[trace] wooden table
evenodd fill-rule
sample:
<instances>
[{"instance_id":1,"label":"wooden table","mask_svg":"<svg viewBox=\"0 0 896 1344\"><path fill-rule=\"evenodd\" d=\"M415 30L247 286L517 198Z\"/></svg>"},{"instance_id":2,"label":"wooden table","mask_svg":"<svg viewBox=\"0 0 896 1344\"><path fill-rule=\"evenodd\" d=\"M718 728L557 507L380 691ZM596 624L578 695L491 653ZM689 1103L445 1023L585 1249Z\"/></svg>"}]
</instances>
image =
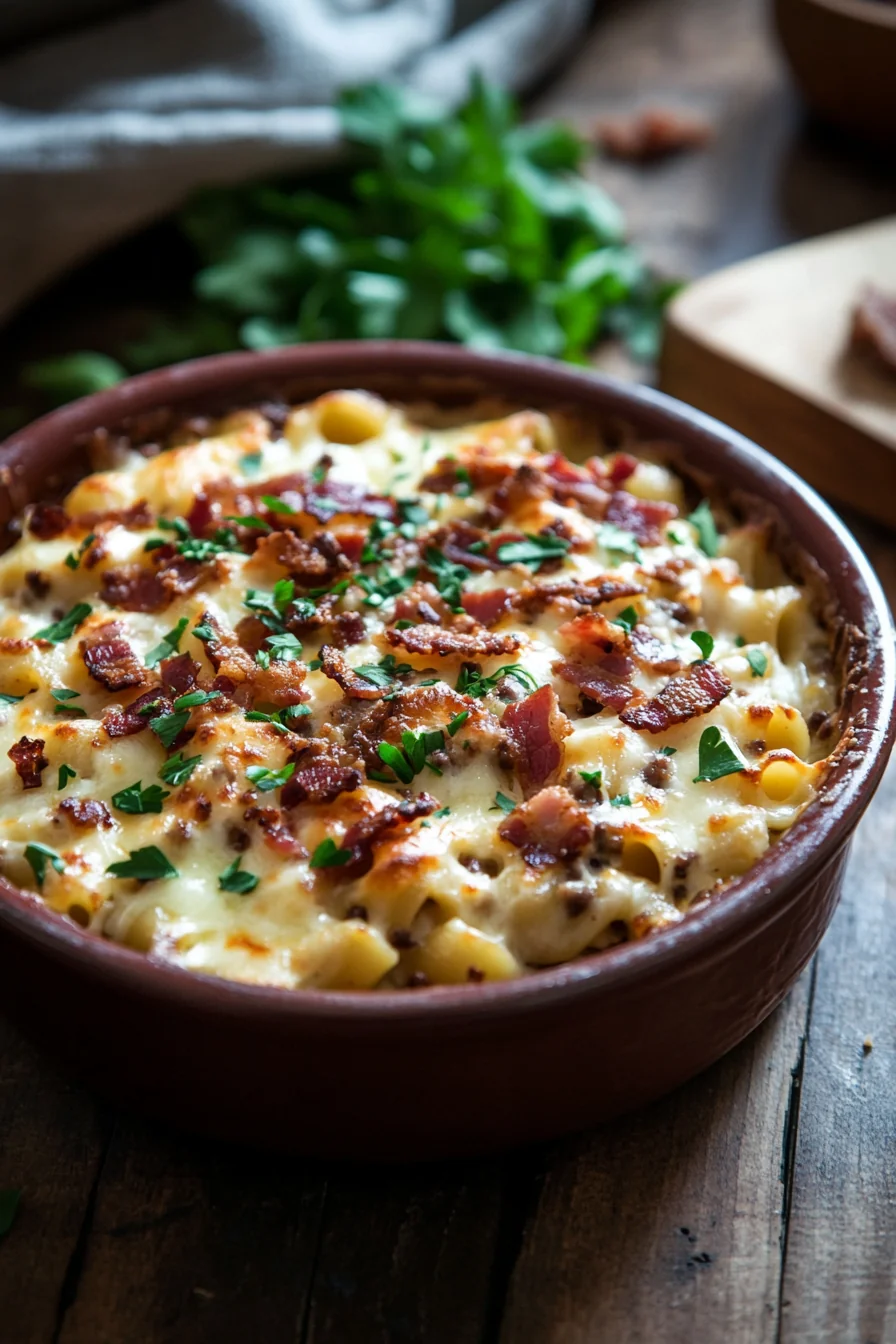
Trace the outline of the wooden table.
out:
<instances>
[{"instance_id":1,"label":"wooden table","mask_svg":"<svg viewBox=\"0 0 896 1344\"><path fill-rule=\"evenodd\" d=\"M896 887L892 873L896 824L896 776L892 770L861 828L840 909L814 963L770 1021L714 1068L654 1107L592 1133L503 1158L408 1170L374 1170L267 1156L183 1138L106 1107L63 1079L8 1027L0 1026L0 1184L24 1191L20 1217L0 1248L0 1339L5 1344L374 1344L500 1342L504 1344L839 1342L873 1344L896 1340L896 1184L893 1141L896 1100ZM711 149L647 170L616 166L602 172L652 256L679 273L696 273L775 244L896 210L895 175L819 135L807 133L766 34L759 0L604 1L575 62L538 100L538 110L566 115L582 125L640 99L676 99L711 116L718 133ZM23 342L37 344L63 310L68 326L89 325L97 291L92 281L68 288L68 304L37 307L17 328ZM896 591L896 547L883 532L858 528L891 593ZM60 1030L78 1030L76 1004Z\"/></svg>"}]
</instances>

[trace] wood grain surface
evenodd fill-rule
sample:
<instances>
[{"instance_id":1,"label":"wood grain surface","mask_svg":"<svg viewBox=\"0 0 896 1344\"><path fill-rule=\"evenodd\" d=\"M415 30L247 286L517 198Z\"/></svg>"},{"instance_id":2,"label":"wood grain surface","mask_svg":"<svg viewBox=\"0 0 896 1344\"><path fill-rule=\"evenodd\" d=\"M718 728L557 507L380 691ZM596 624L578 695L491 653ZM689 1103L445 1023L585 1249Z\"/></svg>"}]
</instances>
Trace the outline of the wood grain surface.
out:
<instances>
[{"instance_id":1,"label":"wood grain surface","mask_svg":"<svg viewBox=\"0 0 896 1344\"><path fill-rule=\"evenodd\" d=\"M892 767L858 834L840 910L813 965L768 1023L715 1067L653 1107L578 1138L498 1159L401 1171L287 1160L185 1138L100 1106L0 1024L0 1188L22 1189L20 1216L0 1245L0 1344L556 1344L885 1344L896 1339L896 1167L894 1163L896 988L896 906L893 875L896 775ZM767 34L762 0L604 0L573 64L537 99L537 110L568 116L581 127L642 102L672 102L711 117L717 133L709 149L646 169L617 165L600 170L654 259L677 274L693 275L772 246L896 211L895 171L805 128ZM124 324L141 297L122 283L120 258L93 267L27 313L6 339L6 352L58 348L59 338ZM896 544L884 531L851 518L889 589L896 595ZM602 353L603 366L631 371L616 351ZM364 1102L358 1098L359 1147L363 1145ZM77 1005L61 1030L78 1030Z\"/></svg>"}]
</instances>

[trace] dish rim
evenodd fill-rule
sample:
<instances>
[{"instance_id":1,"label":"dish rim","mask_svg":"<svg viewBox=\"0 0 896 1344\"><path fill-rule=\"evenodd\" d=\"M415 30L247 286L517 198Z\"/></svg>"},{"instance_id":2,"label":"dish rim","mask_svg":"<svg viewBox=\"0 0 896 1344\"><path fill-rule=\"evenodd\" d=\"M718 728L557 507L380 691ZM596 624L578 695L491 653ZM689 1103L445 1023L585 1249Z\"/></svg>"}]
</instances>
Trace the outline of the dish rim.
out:
<instances>
[{"instance_id":1,"label":"dish rim","mask_svg":"<svg viewBox=\"0 0 896 1344\"><path fill-rule=\"evenodd\" d=\"M641 978L663 974L671 984L697 959L708 965L756 929L776 920L848 842L884 771L896 731L896 632L883 590L860 546L834 512L799 476L755 444L721 422L658 391L538 357L502 352L481 352L438 343L402 341L348 341L209 356L141 374L41 417L0 444L0 475L6 472L11 497L26 458L62 437L72 440L94 428L114 426L134 413L196 401L226 389L234 405L260 384L317 378L335 388L361 385L384 372L410 383L417 376L485 384L485 394L512 396L512 382L531 389L535 401L576 402L612 414L662 422L662 433L686 452L695 438L720 451L718 481L765 495L785 520L798 515L818 528L823 572L841 571L841 587L851 588L850 605L863 613L867 648L853 750L842 753L823 783L819 794L789 830L745 874L731 881L720 895L648 937L553 966L533 969L516 979L479 984L388 990L328 990L255 985L177 966L83 931L32 894L0 877L0 924L53 956L102 981L198 1010L287 1021L304 1020L373 1027L378 1023L419 1027L466 1023L559 1007L586 996L625 991Z\"/></svg>"}]
</instances>

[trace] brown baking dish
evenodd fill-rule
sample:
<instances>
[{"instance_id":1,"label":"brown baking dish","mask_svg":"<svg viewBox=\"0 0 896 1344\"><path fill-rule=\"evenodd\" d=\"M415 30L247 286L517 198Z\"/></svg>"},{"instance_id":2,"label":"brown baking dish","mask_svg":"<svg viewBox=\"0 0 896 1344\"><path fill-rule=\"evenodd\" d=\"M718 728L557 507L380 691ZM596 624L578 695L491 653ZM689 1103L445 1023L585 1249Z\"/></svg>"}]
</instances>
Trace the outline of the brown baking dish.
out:
<instances>
[{"instance_id":1,"label":"brown baking dish","mask_svg":"<svg viewBox=\"0 0 896 1344\"><path fill-rule=\"evenodd\" d=\"M668 397L548 362L411 343L349 343L220 356L150 373L48 415L0 446L0 520L7 519L72 467L79 435L154 409L234 406L277 393L299 399L341 386L364 387L404 399L469 400L483 393L502 395L521 406L574 405L602 422L625 421L645 438L678 444L684 465L766 502L786 523L787 534L824 569L839 619L856 633L846 743L814 803L754 868L676 926L635 942L507 982L391 992L288 991L239 984L175 968L82 931L33 897L0 880L0 998L6 1011L73 1074L106 1095L191 1130L282 1148L359 1159L414 1159L493 1150L579 1129L657 1097L702 1070L741 1040L777 1006L819 943L838 900L850 839L883 771L894 734L894 632L885 599L863 553L833 513L799 478L733 431Z\"/></svg>"}]
</instances>

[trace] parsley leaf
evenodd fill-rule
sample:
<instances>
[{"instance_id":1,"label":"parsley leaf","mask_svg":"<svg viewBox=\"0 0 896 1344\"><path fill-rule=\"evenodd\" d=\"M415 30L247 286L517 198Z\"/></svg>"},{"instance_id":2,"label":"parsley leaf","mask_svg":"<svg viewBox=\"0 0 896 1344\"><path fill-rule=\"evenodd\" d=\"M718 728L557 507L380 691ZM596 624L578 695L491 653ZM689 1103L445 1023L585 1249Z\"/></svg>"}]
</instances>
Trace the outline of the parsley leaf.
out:
<instances>
[{"instance_id":1,"label":"parsley leaf","mask_svg":"<svg viewBox=\"0 0 896 1344\"><path fill-rule=\"evenodd\" d=\"M317 845L310 858L309 865L312 868L338 867L344 865L352 859L352 851L339 847L332 838L328 837Z\"/></svg>"},{"instance_id":2,"label":"parsley leaf","mask_svg":"<svg viewBox=\"0 0 896 1344\"><path fill-rule=\"evenodd\" d=\"M763 677L767 671L768 665L768 656L760 649L754 648L748 650L745 655L753 677Z\"/></svg>"},{"instance_id":3,"label":"parsley leaf","mask_svg":"<svg viewBox=\"0 0 896 1344\"><path fill-rule=\"evenodd\" d=\"M206 621L196 625L191 633L203 643L215 642L218 637L213 627Z\"/></svg>"},{"instance_id":4,"label":"parsley leaf","mask_svg":"<svg viewBox=\"0 0 896 1344\"><path fill-rule=\"evenodd\" d=\"M286 501L278 497L269 495L261 495L260 500L270 512L282 515L295 515L298 511Z\"/></svg>"},{"instance_id":5,"label":"parsley leaf","mask_svg":"<svg viewBox=\"0 0 896 1344\"><path fill-rule=\"evenodd\" d=\"M130 852L128 859L117 862L107 867L106 872L120 878L130 878L143 881L166 880L179 876L178 870L173 866L161 850L154 846L149 846Z\"/></svg>"},{"instance_id":6,"label":"parsley leaf","mask_svg":"<svg viewBox=\"0 0 896 1344\"><path fill-rule=\"evenodd\" d=\"M697 647L701 656L697 661L705 661L709 659L714 649L714 640L711 634L705 631L698 630L693 632L690 636L691 640Z\"/></svg>"},{"instance_id":7,"label":"parsley leaf","mask_svg":"<svg viewBox=\"0 0 896 1344\"><path fill-rule=\"evenodd\" d=\"M283 634L274 634L265 638L265 644L269 646L274 661L288 662L297 660L301 657L303 646L296 636L288 632Z\"/></svg>"},{"instance_id":8,"label":"parsley leaf","mask_svg":"<svg viewBox=\"0 0 896 1344\"><path fill-rule=\"evenodd\" d=\"M352 671L375 686L385 688L391 686L396 678L405 675L413 670L411 665L407 663L397 663L395 655L390 653L385 655L377 665L365 664L355 666Z\"/></svg>"},{"instance_id":9,"label":"parsley leaf","mask_svg":"<svg viewBox=\"0 0 896 1344\"><path fill-rule=\"evenodd\" d=\"M472 669L466 665L462 666L455 688L459 693L466 694L474 698L480 698L494 691L498 683L505 677L511 677L516 680L528 690L534 691L538 689L538 682L525 668L518 664L504 665L488 676L483 676L481 672Z\"/></svg>"},{"instance_id":10,"label":"parsley leaf","mask_svg":"<svg viewBox=\"0 0 896 1344\"><path fill-rule=\"evenodd\" d=\"M247 871L241 871L242 856L237 856L218 878L219 889L243 895L251 893L259 885L260 877Z\"/></svg>"},{"instance_id":11,"label":"parsley leaf","mask_svg":"<svg viewBox=\"0 0 896 1344\"><path fill-rule=\"evenodd\" d=\"M470 717L470 710L464 710L455 715L446 727L448 734L453 737L463 726Z\"/></svg>"},{"instance_id":12,"label":"parsley leaf","mask_svg":"<svg viewBox=\"0 0 896 1344\"><path fill-rule=\"evenodd\" d=\"M67 567L73 571L78 569L81 560L85 553L96 538L95 533L90 532L82 541L76 551L70 552L66 555L64 562Z\"/></svg>"},{"instance_id":13,"label":"parsley leaf","mask_svg":"<svg viewBox=\"0 0 896 1344\"><path fill-rule=\"evenodd\" d=\"M87 717L86 712L83 708L69 703L70 701L79 697L81 693L68 688L56 688L51 690L51 696L57 702L54 707L54 714L68 713L78 717Z\"/></svg>"},{"instance_id":14,"label":"parsley leaf","mask_svg":"<svg viewBox=\"0 0 896 1344\"><path fill-rule=\"evenodd\" d=\"M174 656L178 651L180 641L189 622L188 617L183 617L178 622L176 626L166 634L156 646L147 653L145 660L145 665L150 668L154 668L164 660Z\"/></svg>"},{"instance_id":15,"label":"parsley leaf","mask_svg":"<svg viewBox=\"0 0 896 1344\"><path fill-rule=\"evenodd\" d=\"M190 712L187 708L179 712L162 714L149 719L149 728L155 733L166 749L170 748L189 721Z\"/></svg>"},{"instance_id":16,"label":"parsley leaf","mask_svg":"<svg viewBox=\"0 0 896 1344\"><path fill-rule=\"evenodd\" d=\"M611 623L623 629L627 634L631 633L638 621L639 617L637 609L633 606L627 606Z\"/></svg>"},{"instance_id":17,"label":"parsley leaf","mask_svg":"<svg viewBox=\"0 0 896 1344\"><path fill-rule=\"evenodd\" d=\"M185 758L182 751L166 760L158 773L159 778L175 787L179 786L189 779L201 759L199 755L189 758Z\"/></svg>"},{"instance_id":18,"label":"parsley leaf","mask_svg":"<svg viewBox=\"0 0 896 1344\"><path fill-rule=\"evenodd\" d=\"M642 555L637 538L632 532L620 528L612 523L602 523L596 529L597 543L612 556L627 556L637 561L641 561Z\"/></svg>"},{"instance_id":19,"label":"parsley leaf","mask_svg":"<svg viewBox=\"0 0 896 1344\"><path fill-rule=\"evenodd\" d=\"M497 791L495 795L494 803L489 810L501 810L505 815L511 813L517 806L516 802L501 791Z\"/></svg>"},{"instance_id":20,"label":"parsley leaf","mask_svg":"<svg viewBox=\"0 0 896 1344\"><path fill-rule=\"evenodd\" d=\"M247 777L260 792L268 792L283 786L290 778L295 770L295 763L288 763L280 769L275 771L259 766L249 766L246 771Z\"/></svg>"},{"instance_id":21,"label":"parsley leaf","mask_svg":"<svg viewBox=\"0 0 896 1344\"><path fill-rule=\"evenodd\" d=\"M406 589L414 582L417 572L416 567L401 574L395 574L384 564L379 567L375 578L360 574L355 576L354 581L362 588L366 595L364 601L366 606L379 607L388 599L399 594Z\"/></svg>"},{"instance_id":22,"label":"parsley leaf","mask_svg":"<svg viewBox=\"0 0 896 1344\"><path fill-rule=\"evenodd\" d=\"M64 790L69 780L73 779L77 777L77 771L64 763L59 766L57 787L59 791Z\"/></svg>"},{"instance_id":23,"label":"parsley leaf","mask_svg":"<svg viewBox=\"0 0 896 1344\"><path fill-rule=\"evenodd\" d=\"M90 615L92 608L88 603L77 603L60 621L36 631L32 638L37 639L42 639L55 644L64 642L71 637L77 627Z\"/></svg>"},{"instance_id":24,"label":"parsley leaf","mask_svg":"<svg viewBox=\"0 0 896 1344\"><path fill-rule=\"evenodd\" d=\"M37 842L32 842L25 847L24 857L32 869L38 888L42 888L45 876L47 861L60 875L65 869L65 863L59 854L49 847Z\"/></svg>"},{"instance_id":25,"label":"parsley leaf","mask_svg":"<svg viewBox=\"0 0 896 1344\"><path fill-rule=\"evenodd\" d=\"M456 483L453 489L453 494L458 497L469 497L472 492L473 487L469 471L465 466L458 465L455 470Z\"/></svg>"},{"instance_id":26,"label":"parsley leaf","mask_svg":"<svg viewBox=\"0 0 896 1344\"><path fill-rule=\"evenodd\" d=\"M709 726L703 730L699 742L698 774L692 782L709 782L746 769L746 764L717 726Z\"/></svg>"},{"instance_id":27,"label":"parsley leaf","mask_svg":"<svg viewBox=\"0 0 896 1344\"><path fill-rule=\"evenodd\" d=\"M180 711L200 706L220 697L222 693L216 690L209 692L196 689L179 697L173 702L174 711Z\"/></svg>"},{"instance_id":28,"label":"parsley leaf","mask_svg":"<svg viewBox=\"0 0 896 1344\"><path fill-rule=\"evenodd\" d=\"M256 708L247 712L245 717L249 720L267 723L282 735L291 730L288 720L309 715L311 711L310 706L306 704L298 704L267 712Z\"/></svg>"},{"instance_id":29,"label":"parsley leaf","mask_svg":"<svg viewBox=\"0 0 896 1344\"><path fill-rule=\"evenodd\" d=\"M658 749L658 754L670 757L677 753L677 748L670 746L663 746Z\"/></svg>"},{"instance_id":30,"label":"parsley leaf","mask_svg":"<svg viewBox=\"0 0 896 1344\"><path fill-rule=\"evenodd\" d=\"M622 794L614 797L609 800L612 807L632 806L632 802L630 796L627 794Z\"/></svg>"},{"instance_id":31,"label":"parsley leaf","mask_svg":"<svg viewBox=\"0 0 896 1344\"><path fill-rule=\"evenodd\" d=\"M698 534L698 545L708 557L712 558L718 556L719 538L711 508L708 500L704 499L688 517L687 521L694 526Z\"/></svg>"},{"instance_id":32,"label":"parsley leaf","mask_svg":"<svg viewBox=\"0 0 896 1344\"><path fill-rule=\"evenodd\" d=\"M472 572L464 565L450 561L435 547L427 547L424 558L426 563L433 573L437 589L442 597L455 612L463 610L460 602L462 585Z\"/></svg>"},{"instance_id":33,"label":"parsley leaf","mask_svg":"<svg viewBox=\"0 0 896 1344\"><path fill-rule=\"evenodd\" d=\"M425 526L430 522L429 513L419 500L411 499L401 499L397 501L400 515L403 523L416 527Z\"/></svg>"},{"instance_id":34,"label":"parsley leaf","mask_svg":"<svg viewBox=\"0 0 896 1344\"><path fill-rule=\"evenodd\" d=\"M314 615L316 609L313 602L306 598L295 598L295 582L290 579L282 579L277 582L270 593L253 589L248 590L244 600L245 606L255 613L264 624L276 634L285 634L285 619L288 609L292 606L294 615L301 619L305 619Z\"/></svg>"},{"instance_id":35,"label":"parsley leaf","mask_svg":"<svg viewBox=\"0 0 896 1344\"><path fill-rule=\"evenodd\" d=\"M431 753L443 749L445 740L443 730L437 729L418 732L404 731L401 735L401 748L385 741L379 744L378 751L380 758L394 773L400 782L410 784L416 774L420 773L425 766L440 776L443 771L428 759ZM454 729L455 733L462 724L458 723ZM451 733L450 723L447 730ZM389 777L384 777L387 783Z\"/></svg>"},{"instance_id":36,"label":"parsley leaf","mask_svg":"<svg viewBox=\"0 0 896 1344\"><path fill-rule=\"evenodd\" d=\"M602 769L591 771L579 770L580 776L585 783L599 790L602 786Z\"/></svg>"},{"instance_id":37,"label":"parsley leaf","mask_svg":"<svg viewBox=\"0 0 896 1344\"><path fill-rule=\"evenodd\" d=\"M440 819L446 817L451 814L451 810L450 806L443 806L433 813L433 819Z\"/></svg>"},{"instance_id":38,"label":"parsley leaf","mask_svg":"<svg viewBox=\"0 0 896 1344\"><path fill-rule=\"evenodd\" d=\"M253 475L257 474L262 464L262 453L258 450L257 452L249 453L243 455L240 460L240 464L243 470L246 474Z\"/></svg>"},{"instance_id":39,"label":"parsley leaf","mask_svg":"<svg viewBox=\"0 0 896 1344\"><path fill-rule=\"evenodd\" d=\"M527 540L506 542L497 548L496 557L501 564L523 563L528 564L536 571L544 561L565 556L569 551L571 543L564 538L552 535L544 535L526 534Z\"/></svg>"},{"instance_id":40,"label":"parsley leaf","mask_svg":"<svg viewBox=\"0 0 896 1344\"><path fill-rule=\"evenodd\" d=\"M4 693L0 693L0 704L7 704L5 705L19 703L26 697Z\"/></svg>"},{"instance_id":41,"label":"parsley leaf","mask_svg":"<svg viewBox=\"0 0 896 1344\"><path fill-rule=\"evenodd\" d=\"M137 782L112 795L111 801L114 807L127 814L138 815L151 813L160 814L164 802L171 794L155 784L143 789L141 780Z\"/></svg>"}]
</instances>

